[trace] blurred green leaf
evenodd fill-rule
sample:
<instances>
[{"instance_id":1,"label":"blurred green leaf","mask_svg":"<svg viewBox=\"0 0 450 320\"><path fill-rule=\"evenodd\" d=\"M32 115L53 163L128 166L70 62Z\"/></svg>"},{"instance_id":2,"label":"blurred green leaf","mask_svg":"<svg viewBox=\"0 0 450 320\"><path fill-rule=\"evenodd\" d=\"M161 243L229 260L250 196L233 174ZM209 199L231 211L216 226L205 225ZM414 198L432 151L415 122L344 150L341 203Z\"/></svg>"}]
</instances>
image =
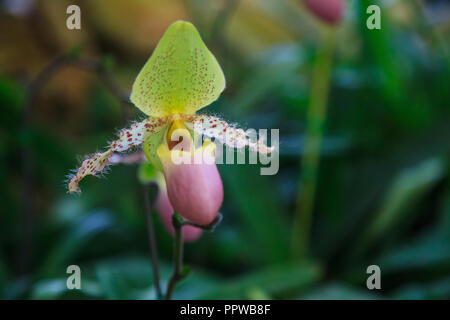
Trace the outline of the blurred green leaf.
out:
<instances>
[{"instance_id":1,"label":"blurred green leaf","mask_svg":"<svg viewBox=\"0 0 450 320\"><path fill-rule=\"evenodd\" d=\"M83 267L85 274L95 277L98 281L102 296L108 299L155 299L156 295L154 291L153 282L153 277L152 268L149 257L141 256L121 256L99 260ZM160 261L160 272L162 281L162 285L165 285L166 281L170 276L172 271L171 265Z\"/></svg>"},{"instance_id":2,"label":"blurred green leaf","mask_svg":"<svg viewBox=\"0 0 450 320\"><path fill-rule=\"evenodd\" d=\"M8 283L6 283L4 287L1 288L0 295L1 299L8 300L19 299L23 299L28 290L30 286L31 282L30 278L26 276L19 276L12 281Z\"/></svg>"},{"instance_id":3,"label":"blurred green leaf","mask_svg":"<svg viewBox=\"0 0 450 320\"><path fill-rule=\"evenodd\" d=\"M421 200L426 193L444 176L445 170L445 164L442 158L434 158L419 164L415 167L406 169L397 175L391 186L386 193L386 197L382 204L380 209L376 214L362 236L361 247L368 246L381 237L392 230L396 226L412 219L413 217L406 218L406 214L410 213L410 209Z\"/></svg>"},{"instance_id":4,"label":"blurred green leaf","mask_svg":"<svg viewBox=\"0 0 450 320\"><path fill-rule=\"evenodd\" d=\"M94 240L96 236L108 230L112 229L115 225L110 213L106 211L94 211L81 216L68 232L64 233L61 238L55 242L55 246L43 260L40 272L42 276L65 272L66 267L77 260L77 256L83 248L87 246L90 242Z\"/></svg>"},{"instance_id":5,"label":"blurred green leaf","mask_svg":"<svg viewBox=\"0 0 450 320\"><path fill-rule=\"evenodd\" d=\"M123 281L119 274L113 271L113 269L101 266L99 266L96 273L99 285L102 291L105 298L110 300L125 299L127 298L127 294L129 294L129 289L128 291L126 285Z\"/></svg>"},{"instance_id":6,"label":"blurred green leaf","mask_svg":"<svg viewBox=\"0 0 450 320\"><path fill-rule=\"evenodd\" d=\"M407 96L403 93L407 92L407 87L405 77L405 67L403 61L399 55L397 50L393 50L393 39L396 39L393 35L396 31L391 25L389 17L386 13L386 8L382 5L381 10L383 28L379 29L369 30L366 26L366 20L368 16L365 9L372 4L370 0L362 0L355 3L356 10L356 15L359 20L360 28L365 47L365 55L364 64L374 64L375 75L381 78L382 88L382 92L385 102L382 106L389 109L392 116L398 124L406 127L413 128L428 118L430 109L414 100L407 103Z\"/></svg>"},{"instance_id":7,"label":"blurred green leaf","mask_svg":"<svg viewBox=\"0 0 450 320\"><path fill-rule=\"evenodd\" d=\"M178 284L176 289L174 293L174 299L185 299L190 300L195 299L199 299L212 290L218 287L222 282L221 278L205 270L203 270L199 267L195 267L189 275ZM169 276L167 276L165 282L168 283Z\"/></svg>"},{"instance_id":8,"label":"blurred green leaf","mask_svg":"<svg viewBox=\"0 0 450 320\"><path fill-rule=\"evenodd\" d=\"M445 278L431 283L419 284L408 284L402 287L397 290L392 294L392 298L396 299L407 300L416 300L437 299L446 300L450 299L450 278Z\"/></svg>"},{"instance_id":9,"label":"blurred green leaf","mask_svg":"<svg viewBox=\"0 0 450 320\"><path fill-rule=\"evenodd\" d=\"M315 288L306 294L300 297L301 299L312 300L370 300L379 299L380 297L375 294L368 292L367 288L354 288L342 283L333 283L329 284Z\"/></svg>"},{"instance_id":10,"label":"blurred green leaf","mask_svg":"<svg viewBox=\"0 0 450 320\"><path fill-rule=\"evenodd\" d=\"M57 278L55 279L48 279L42 280L33 285L31 293L31 299L60 299L65 297L68 298L74 298L78 299L83 298L100 298L102 293L97 283L86 279L82 277L81 288L79 289L73 289L69 290L67 287L66 278Z\"/></svg>"},{"instance_id":11,"label":"blurred green leaf","mask_svg":"<svg viewBox=\"0 0 450 320\"><path fill-rule=\"evenodd\" d=\"M275 48L264 53L256 62L252 72L248 72L247 76L233 97L224 103L233 107L226 111L231 113L233 117L238 117L251 114L251 110L258 106L258 103L272 92L292 82L294 78L298 77L297 73L299 68L303 62L303 58L301 48L295 45L288 45ZM304 88L296 88L297 92Z\"/></svg>"},{"instance_id":12,"label":"blurred green leaf","mask_svg":"<svg viewBox=\"0 0 450 320\"><path fill-rule=\"evenodd\" d=\"M273 266L238 277L233 280L228 280L220 283L202 297L202 299L243 299L248 297L248 293L257 288L271 296L283 295L293 291L298 292L310 287L319 281L322 273L320 268L316 263L306 262L300 264Z\"/></svg>"},{"instance_id":13,"label":"blurred green leaf","mask_svg":"<svg viewBox=\"0 0 450 320\"><path fill-rule=\"evenodd\" d=\"M273 262L281 261L287 258L289 254L289 235L285 230L289 230L285 212L281 202L277 197L273 196L273 192L274 186L270 186L270 180L269 176L260 176L259 167L255 165L236 165L232 166L226 165L220 168L226 189L228 191L227 196L237 205L235 218L243 222L244 236L249 239L248 243L255 258L262 261Z\"/></svg>"},{"instance_id":14,"label":"blurred green leaf","mask_svg":"<svg viewBox=\"0 0 450 320\"><path fill-rule=\"evenodd\" d=\"M393 273L397 274L401 272L405 273L413 271L420 271L425 272L424 268L439 268L444 270L447 269L450 273L450 237L442 233L433 230L415 239L409 239L407 243L400 246L381 255L377 260L377 262L383 270L383 274L389 274Z\"/></svg>"}]
</instances>

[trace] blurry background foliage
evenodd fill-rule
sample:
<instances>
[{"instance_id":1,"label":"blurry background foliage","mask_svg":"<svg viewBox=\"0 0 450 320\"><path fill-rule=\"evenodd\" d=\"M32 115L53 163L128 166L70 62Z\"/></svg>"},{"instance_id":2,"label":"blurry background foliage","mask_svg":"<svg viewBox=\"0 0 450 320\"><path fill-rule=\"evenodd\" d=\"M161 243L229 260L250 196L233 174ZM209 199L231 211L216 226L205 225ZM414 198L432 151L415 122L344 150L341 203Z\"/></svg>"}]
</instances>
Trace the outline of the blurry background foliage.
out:
<instances>
[{"instance_id":1,"label":"blurry background foliage","mask_svg":"<svg viewBox=\"0 0 450 320\"><path fill-rule=\"evenodd\" d=\"M185 263L195 271L177 287L174 298L262 298L317 299L450 298L450 168L449 51L450 3L446 1L405 0L347 1L345 16L338 31L327 118L311 235L311 258L300 261L290 260L290 228L294 210L313 62L317 46L320 23L306 11L299 0L197 0L135 1L1 0L0 5L0 105L2 109L0 139L0 299L99 298L154 298L141 188L135 166L116 166L104 179L86 178L81 196L65 195L65 175L78 164L76 157L102 148L116 130L127 125L129 120L141 117L137 108L121 104L96 75L76 67L61 68L38 92L28 125L23 125L26 112L26 89L31 80L58 55L81 47L82 55L98 59L126 93L167 26L178 18L192 21L218 59L227 77L227 90L209 111L252 128L280 128L280 172L274 176L259 176L259 166L219 165L225 188L225 200L221 211L224 219L214 233L205 233L198 242L186 245ZM171 239L155 215L164 284L171 271ZM65 27L66 7L75 1L82 9L82 30L72 32ZM382 31L371 31L366 28L366 6L376 3L382 7ZM70 263L82 266L82 290L67 291L65 270ZM366 289L366 267L378 263L382 272L382 290L374 292ZM27 160L22 148L31 148L33 157ZM32 176L23 172L30 159Z\"/></svg>"}]
</instances>

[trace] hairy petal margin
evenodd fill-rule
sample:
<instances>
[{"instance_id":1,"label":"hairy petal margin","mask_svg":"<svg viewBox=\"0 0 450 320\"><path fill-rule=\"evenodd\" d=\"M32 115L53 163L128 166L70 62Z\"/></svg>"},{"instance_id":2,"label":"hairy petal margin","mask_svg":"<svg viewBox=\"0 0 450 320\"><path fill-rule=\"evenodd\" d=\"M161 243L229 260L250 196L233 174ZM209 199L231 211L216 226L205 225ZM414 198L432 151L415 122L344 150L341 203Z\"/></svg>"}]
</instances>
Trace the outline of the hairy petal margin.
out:
<instances>
[{"instance_id":1,"label":"hairy petal margin","mask_svg":"<svg viewBox=\"0 0 450 320\"><path fill-rule=\"evenodd\" d=\"M151 135L158 132L170 121L171 117L162 117L158 118L148 118L143 121L134 123L127 129L122 129L119 134L119 138L111 143L109 148L106 152L93 154L82 162L80 166L70 180L68 184L68 193L79 192L79 183L86 175L93 175L95 176L103 171L111 163L109 159L113 156L114 152L123 152L129 149L140 145Z\"/></svg>"},{"instance_id":2,"label":"hairy petal margin","mask_svg":"<svg viewBox=\"0 0 450 320\"><path fill-rule=\"evenodd\" d=\"M274 147L268 147L264 142L262 137L256 141L244 130L226 122L217 117L205 115L194 115L190 116L186 116L184 120L189 128L198 134L204 135L211 138L214 138L221 143L231 148L239 149L244 148L247 146L253 151L263 154L270 154L274 149Z\"/></svg>"}]
</instances>

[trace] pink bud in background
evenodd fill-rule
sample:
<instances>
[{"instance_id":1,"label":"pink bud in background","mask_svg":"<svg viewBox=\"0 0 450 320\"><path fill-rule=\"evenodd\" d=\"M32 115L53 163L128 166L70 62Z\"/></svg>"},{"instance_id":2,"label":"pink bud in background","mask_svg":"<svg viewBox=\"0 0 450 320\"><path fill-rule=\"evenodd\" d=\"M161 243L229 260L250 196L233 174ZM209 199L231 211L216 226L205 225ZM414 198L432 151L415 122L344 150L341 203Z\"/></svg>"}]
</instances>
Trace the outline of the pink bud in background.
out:
<instances>
[{"instance_id":1,"label":"pink bud in background","mask_svg":"<svg viewBox=\"0 0 450 320\"><path fill-rule=\"evenodd\" d=\"M326 23L330 24L335 25L339 24L342 18L344 11L345 5L344 0L303 0L304 5L308 8L311 13L312 13L321 20Z\"/></svg>"},{"instance_id":2,"label":"pink bud in background","mask_svg":"<svg viewBox=\"0 0 450 320\"><path fill-rule=\"evenodd\" d=\"M176 233L172 223L172 217L174 210L171 204L165 189L160 187L158 194L157 201L156 205L161 218L162 222L164 226L172 236ZM203 231L199 228L192 226L182 226L182 237L184 242L193 242L197 240L201 236Z\"/></svg>"},{"instance_id":3,"label":"pink bud in background","mask_svg":"<svg viewBox=\"0 0 450 320\"><path fill-rule=\"evenodd\" d=\"M222 181L214 160L215 148L215 144L210 141L205 141L202 147L198 148L194 152L177 150L169 150L167 144L163 144L159 147L157 152L162 164L167 188L168 196L173 207L182 217L198 225L207 225L211 223L217 215L223 201L223 188ZM184 158L190 161L183 161L176 163L173 159ZM193 160L201 158L200 162Z\"/></svg>"}]
</instances>

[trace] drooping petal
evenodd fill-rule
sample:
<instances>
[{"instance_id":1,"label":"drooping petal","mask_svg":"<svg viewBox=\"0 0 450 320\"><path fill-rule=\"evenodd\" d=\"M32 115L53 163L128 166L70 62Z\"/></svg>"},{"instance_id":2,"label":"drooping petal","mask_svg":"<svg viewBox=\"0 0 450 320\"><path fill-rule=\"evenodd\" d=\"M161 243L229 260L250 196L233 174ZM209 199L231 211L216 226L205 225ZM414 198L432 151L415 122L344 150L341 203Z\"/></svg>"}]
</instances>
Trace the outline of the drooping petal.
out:
<instances>
[{"instance_id":1,"label":"drooping petal","mask_svg":"<svg viewBox=\"0 0 450 320\"><path fill-rule=\"evenodd\" d=\"M185 117L186 123L189 128L191 128L198 134L204 135L211 138L213 137L221 143L231 148L241 149L247 146L253 151L263 154L270 154L274 149L274 147L268 147L263 141L262 137L258 140L255 141L247 132L233 125L229 124L225 121L213 116L203 115L195 115L191 116Z\"/></svg>"},{"instance_id":2,"label":"drooping petal","mask_svg":"<svg viewBox=\"0 0 450 320\"><path fill-rule=\"evenodd\" d=\"M133 85L130 99L139 109L148 115L159 117L174 114L193 114L198 110L210 104L217 99L225 87L225 78L220 66L215 58L205 45L196 29L191 23L183 21L177 21L169 27L159 42L152 55L138 75Z\"/></svg>"},{"instance_id":3,"label":"drooping petal","mask_svg":"<svg viewBox=\"0 0 450 320\"><path fill-rule=\"evenodd\" d=\"M96 175L104 170L109 163L109 161L114 152L123 152L131 148L141 145L144 139L145 139L150 135L160 131L170 119L170 117L165 117L161 118L148 118L141 122L136 122L131 125L129 129L124 129L120 131L118 139L110 143L110 148L106 152L94 154L82 162L75 175L72 176L68 185L68 193L76 192L79 191L79 183L86 175Z\"/></svg>"},{"instance_id":4,"label":"drooping petal","mask_svg":"<svg viewBox=\"0 0 450 320\"><path fill-rule=\"evenodd\" d=\"M169 150L167 143L163 143L158 149L158 155L163 166L168 195L173 208L184 218L198 225L206 225L212 222L218 213L223 200L223 187L221 179L215 163L215 144L208 140L202 146L194 151ZM178 162L176 161L183 159L183 161Z\"/></svg>"},{"instance_id":5,"label":"drooping petal","mask_svg":"<svg viewBox=\"0 0 450 320\"><path fill-rule=\"evenodd\" d=\"M83 161L76 173L70 180L68 186L68 192L66 193L78 192L79 188L78 184L85 176L90 175L95 175L100 172L104 170L108 164L109 159L114 151L110 150L103 153L96 153L89 158Z\"/></svg>"}]
</instances>

